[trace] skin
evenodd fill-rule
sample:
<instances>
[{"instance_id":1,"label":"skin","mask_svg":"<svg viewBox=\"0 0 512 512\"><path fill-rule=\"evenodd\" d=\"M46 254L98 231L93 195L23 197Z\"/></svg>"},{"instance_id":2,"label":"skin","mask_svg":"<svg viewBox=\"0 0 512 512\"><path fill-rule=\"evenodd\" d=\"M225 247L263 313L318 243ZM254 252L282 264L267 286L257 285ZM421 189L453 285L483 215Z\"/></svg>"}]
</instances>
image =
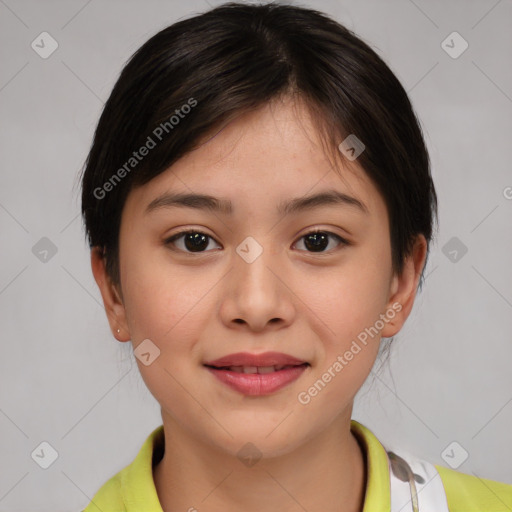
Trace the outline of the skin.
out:
<instances>
[{"instance_id":1,"label":"skin","mask_svg":"<svg viewBox=\"0 0 512 512\"><path fill-rule=\"evenodd\" d=\"M111 282L97 250L90 252L93 274L101 292L111 329L120 342L132 341L134 349L147 337L160 349L160 355L149 367L136 360L147 387L161 406L166 448L163 459L153 470L156 489L164 511L189 510L192 506L202 511L315 511L340 510L351 512L362 511L367 478L364 453L349 428L354 398L366 379L377 356L380 337L391 337L400 331L412 308L428 245L420 234L401 275L393 275L387 209L382 197L355 160L341 169L342 180L327 158L305 108L285 98L239 118L147 184L130 192L123 210L120 231L120 263L121 289ZM239 351L259 353L269 350L283 352L309 362L311 366L294 382L269 396L245 396L221 383L203 366L203 362ZM402 307L367 344L306 406L298 402L297 394L308 389L351 345L357 335L374 324L396 302ZM145 207L163 192L201 192L233 201L233 215L189 208L159 208L146 215ZM368 215L351 206L326 205L285 216L275 213L279 202L332 188L355 197L367 205ZM183 228L198 229L211 236L204 252L188 252L183 237L166 245L165 240ZM316 228L334 233L351 243L343 246L334 236L321 254L307 246L303 237ZM235 250L247 236L253 237L264 251L253 263L247 263ZM243 465L236 454L248 441L254 444L263 456L252 468Z\"/></svg>"}]
</instances>

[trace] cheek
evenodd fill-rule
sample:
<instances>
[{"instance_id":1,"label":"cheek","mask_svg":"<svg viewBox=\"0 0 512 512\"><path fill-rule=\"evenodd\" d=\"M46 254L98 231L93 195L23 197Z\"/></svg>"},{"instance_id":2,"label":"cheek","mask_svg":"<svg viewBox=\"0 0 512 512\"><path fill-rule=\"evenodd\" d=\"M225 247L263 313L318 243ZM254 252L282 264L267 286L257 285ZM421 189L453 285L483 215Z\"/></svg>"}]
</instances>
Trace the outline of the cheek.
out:
<instances>
[{"instance_id":1,"label":"cheek","mask_svg":"<svg viewBox=\"0 0 512 512\"><path fill-rule=\"evenodd\" d=\"M367 378L377 357L380 343L380 333L374 328L384 305L382 288L384 279L367 267L357 272L355 267L351 272L338 270L336 275L325 277L325 285L317 288L304 286L302 292L309 309L310 326L320 341L319 348L321 352L311 378L300 391L302 395L297 397L299 404L305 407L305 413L320 418L326 426L343 410L349 407L355 396ZM359 278L364 274L364 279Z\"/></svg>"},{"instance_id":2,"label":"cheek","mask_svg":"<svg viewBox=\"0 0 512 512\"><path fill-rule=\"evenodd\" d=\"M307 282L303 281L297 293L308 307L303 310L309 319L309 325L320 342L321 354L317 361L318 365L309 386L315 385L311 392L321 394L322 398L313 402L332 404L333 415L343 404L339 401L351 401L366 379L372 368L379 350L381 325L380 316L384 311L387 301L389 275L388 260L385 254L376 257L373 251L369 249L347 257L343 264L327 271L317 272Z\"/></svg>"},{"instance_id":3,"label":"cheek","mask_svg":"<svg viewBox=\"0 0 512 512\"><path fill-rule=\"evenodd\" d=\"M213 306L208 302L208 292L217 281L207 273L193 272L190 267L181 269L164 258L154 257L150 258L142 252L134 251L125 258L122 278L126 313L134 350L142 340L149 339L159 350L159 356L148 367L136 358L140 373L147 387L160 404L165 404L167 409L184 411L190 409L187 415L201 414L201 409L195 410L182 386L186 383L187 390L193 394L199 396L194 383L189 382L189 375L194 371L202 356L198 343L207 327L206 322L211 318L207 310Z\"/></svg>"},{"instance_id":4,"label":"cheek","mask_svg":"<svg viewBox=\"0 0 512 512\"><path fill-rule=\"evenodd\" d=\"M344 264L330 270L310 274L310 278L303 282L297 294L304 298L304 302L313 313L312 318L316 317L324 323L323 331L329 334L326 339L331 339L336 344L349 340L358 335L364 329L373 325L382 313L387 301L388 285L389 278L385 262L379 261L372 257L365 258L364 254L358 255Z\"/></svg>"},{"instance_id":5,"label":"cheek","mask_svg":"<svg viewBox=\"0 0 512 512\"><path fill-rule=\"evenodd\" d=\"M171 259L164 249L151 248L147 243L137 247L127 247L123 255L121 268L126 314L132 337L136 342L145 338L153 339L160 344L170 339L181 339L184 329L191 330L196 326L197 306L208 289L208 274L191 271L191 267L180 267L171 263Z\"/></svg>"}]
</instances>

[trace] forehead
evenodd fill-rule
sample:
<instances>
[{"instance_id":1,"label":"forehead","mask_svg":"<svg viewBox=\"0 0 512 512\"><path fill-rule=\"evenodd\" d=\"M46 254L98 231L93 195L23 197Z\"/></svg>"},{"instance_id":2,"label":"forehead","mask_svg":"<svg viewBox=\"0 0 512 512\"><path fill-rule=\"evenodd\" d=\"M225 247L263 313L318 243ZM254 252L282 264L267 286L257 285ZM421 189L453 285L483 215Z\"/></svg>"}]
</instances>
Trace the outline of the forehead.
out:
<instances>
[{"instance_id":1,"label":"forehead","mask_svg":"<svg viewBox=\"0 0 512 512\"><path fill-rule=\"evenodd\" d=\"M242 115L215 133L204 138L198 148L186 154L168 169L143 186L133 190L128 197L124 208L135 211L142 216L149 205L163 195L170 193L193 194L203 194L223 198L229 197L232 213L236 215L240 209L253 205L253 212L271 208L282 214L287 199L313 195L322 191L334 190L363 205L369 214L382 216L387 214L384 202L377 189L357 162L342 162L341 158L335 161L327 155L321 139L311 120L308 110L299 103L288 100L281 100L264 106L257 110Z\"/></svg>"}]
</instances>

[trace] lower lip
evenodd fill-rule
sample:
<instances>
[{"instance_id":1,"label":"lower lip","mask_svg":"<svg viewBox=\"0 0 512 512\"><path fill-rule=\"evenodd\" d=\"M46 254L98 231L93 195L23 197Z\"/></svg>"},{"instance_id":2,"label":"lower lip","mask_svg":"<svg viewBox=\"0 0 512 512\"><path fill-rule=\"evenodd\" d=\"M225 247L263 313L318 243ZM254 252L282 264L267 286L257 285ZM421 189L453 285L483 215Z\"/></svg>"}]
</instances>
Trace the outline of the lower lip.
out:
<instances>
[{"instance_id":1,"label":"lower lip","mask_svg":"<svg viewBox=\"0 0 512 512\"><path fill-rule=\"evenodd\" d=\"M307 366L306 364L265 374L246 374L223 369L216 369L209 367L205 367L219 380L233 389L243 394L253 396L266 395L277 391L299 378L302 373L306 370Z\"/></svg>"}]
</instances>

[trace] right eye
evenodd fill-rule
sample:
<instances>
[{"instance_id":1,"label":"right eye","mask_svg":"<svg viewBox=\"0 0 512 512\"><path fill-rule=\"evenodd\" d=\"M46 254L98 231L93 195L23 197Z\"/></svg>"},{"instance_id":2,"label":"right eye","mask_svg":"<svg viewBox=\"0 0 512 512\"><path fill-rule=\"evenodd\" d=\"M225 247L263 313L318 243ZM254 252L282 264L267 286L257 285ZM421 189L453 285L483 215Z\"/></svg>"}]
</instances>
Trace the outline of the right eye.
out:
<instances>
[{"instance_id":1,"label":"right eye","mask_svg":"<svg viewBox=\"0 0 512 512\"><path fill-rule=\"evenodd\" d=\"M171 250L179 250L186 253L196 253L207 252L203 250L209 246L209 240L214 240L211 236L201 231L188 229L181 231L173 235L165 240L164 243L166 246L170 246ZM180 243L181 247L178 247L178 240Z\"/></svg>"}]
</instances>

